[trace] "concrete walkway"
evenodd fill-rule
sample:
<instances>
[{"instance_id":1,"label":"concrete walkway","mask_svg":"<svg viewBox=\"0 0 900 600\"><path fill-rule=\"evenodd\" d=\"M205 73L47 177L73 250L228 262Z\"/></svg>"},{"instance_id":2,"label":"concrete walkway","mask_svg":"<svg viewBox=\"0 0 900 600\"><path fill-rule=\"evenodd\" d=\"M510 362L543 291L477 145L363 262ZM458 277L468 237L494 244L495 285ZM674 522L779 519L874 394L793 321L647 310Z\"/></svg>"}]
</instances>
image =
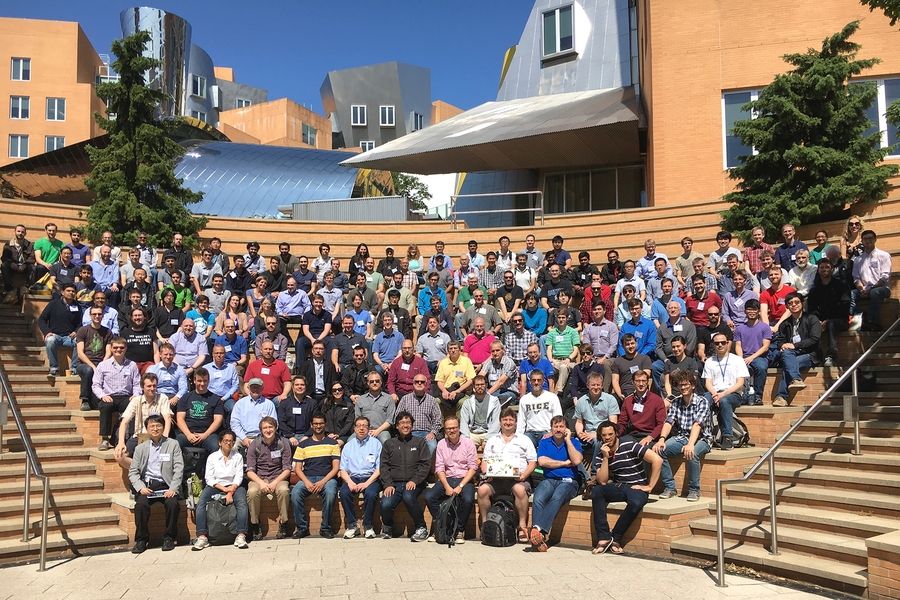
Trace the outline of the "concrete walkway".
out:
<instances>
[{"instance_id":1,"label":"concrete walkway","mask_svg":"<svg viewBox=\"0 0 900 600\"><path fill-rule=\"evenodd\" d=\"M727 577L729 588L717 589L710 575L700 569L624 556L593 556L588 551L555 547L545 554L526 552L523 545L507 548L489 548L472 541L452 549L432 543L412 543L407 540L325 540L313 537L298 541L261 541L244 550L228 547L212 547L197 553L184 546L164 554L157 546L138 556L120 552L55 562L46 573L37 573L35 564L1 569L0 599L54 600L69 599L113 600L186 598L192 600L228 598L230 591L239 591L234 597L243 600L329 597L354 600L460 600L501 599L534 596L536 600L585 598L633 600L637 598L693 600L735 598L797 600L823 597L733 575Z\"/></svg>"}]
</instances>

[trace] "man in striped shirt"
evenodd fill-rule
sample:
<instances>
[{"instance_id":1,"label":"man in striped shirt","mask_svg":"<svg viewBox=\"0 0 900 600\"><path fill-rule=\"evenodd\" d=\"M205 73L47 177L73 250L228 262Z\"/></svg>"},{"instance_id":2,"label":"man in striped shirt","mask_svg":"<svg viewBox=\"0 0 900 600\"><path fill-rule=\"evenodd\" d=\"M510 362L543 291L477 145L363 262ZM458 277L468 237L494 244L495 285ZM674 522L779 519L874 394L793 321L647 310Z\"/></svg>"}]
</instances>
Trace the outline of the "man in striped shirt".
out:
<instances>
[{"instance_id":1,"label":"man in striped shirt","mask_svg":"<svg viewBox=\"0 0 900 600\"><path fill-rule=\"evenodd\" d=\"M624 537L631 524L638 516L649 499L649 495L658 480L662 463L662 458L646 445L631 440L619 441L616 424L607 420L598 425L597 434L602 443L594 457L597 484L592 491L592 515L594 527L598 540L593 550L593 554L602 554L608 550L615 554L623 554ZM611 502L626 502L626 508L619 517L611 532L607 517L607 505ZM648 483L643 462L650 463L650 478Z\"/></svg>"}]
</instances>

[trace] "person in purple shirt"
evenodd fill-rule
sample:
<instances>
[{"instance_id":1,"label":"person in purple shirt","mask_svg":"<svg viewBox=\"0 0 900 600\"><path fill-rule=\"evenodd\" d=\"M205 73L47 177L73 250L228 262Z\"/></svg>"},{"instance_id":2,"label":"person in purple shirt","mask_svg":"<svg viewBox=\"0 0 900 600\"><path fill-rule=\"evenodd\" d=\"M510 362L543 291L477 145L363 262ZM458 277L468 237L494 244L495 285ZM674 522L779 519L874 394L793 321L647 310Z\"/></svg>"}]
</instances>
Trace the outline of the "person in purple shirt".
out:
<instances>
[{"instance_id":1,"label":"person in purple shirt","mask_svg":"<svg viewBox=\"0 0 900 600\"><path fill-rule=\"evenodd\" d=\"M743 358L752 379L751 388L747 395L747 404L762 404L762 399L769 362L767 358L772 337L771 327L759 319L760 313L760 301L753 299L749 299L744 306L747 319L745 323L737 325L735 329L735 353Z\"/></svg>"},{"instance_id":2,"label":"person in purple shirt","mask_svg":"<svg viewBox=\"0 0 900 600\"><path fill-rule=\"evenodd\" d=\"M733 273L732 279L734 284L734 289L723 296L722 316L726 324L733 329L738 325L746 322L747 318L745 308L747 302L752 299L759 300L759 295L745 286L748 278L747 271L740 269Z\"/></svg>"},{"instance_id":3,"label":"person in purple shirt","mask_svg":"<svg viewBox=\"0 0 900 600\"><path fill-rule=\"evenodd\" d=\"M73 227L70 231L71 242L65 246L72 250L72 263L76 265L76 268L80 268L81 266L90 262L92 252L89 246L81 242L83 235L82 230Z\"/></svg>"}]
</instances>

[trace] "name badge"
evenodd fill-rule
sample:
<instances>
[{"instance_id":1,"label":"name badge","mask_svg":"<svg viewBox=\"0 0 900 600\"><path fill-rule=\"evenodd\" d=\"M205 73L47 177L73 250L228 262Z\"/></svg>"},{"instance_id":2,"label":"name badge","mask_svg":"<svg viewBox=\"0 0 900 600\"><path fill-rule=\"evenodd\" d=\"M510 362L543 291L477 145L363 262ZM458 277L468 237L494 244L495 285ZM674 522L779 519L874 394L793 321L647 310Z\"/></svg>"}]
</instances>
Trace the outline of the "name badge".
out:
<instances>
[{"instance_id":1,"label":"name badge","mask_svg":"<svg viewBox=\"0 0 900 600\"><path fill-rule=\"evenodd\" d=\"M230 274L229 272L229 277L233 279L237 278L236 277L236 273L232 272Z\"/></svg>"},{"instance_id":2,"label":"name badge","mask_svg":"<svg viewBox=\"0 0 900 600\"><path fill-rule=\"evenodd\" d=\"M673 331L678 332L682 331L683 329L683 325L679 324L673 326Z\"/></svg>"},{"instance_id":3,"label":"name badge","mask_svg":"<svg viewBox=\"0 0 900 600\"><path fill-rule=\"evenodd\" d=\"M642 339L643 335L643 332L639 331L636 331L632 334L634 335L636 339Z\"/></svg>"},{"instance_id":4,"label":"name badge","mask_svg":"<svg viewBox=\"0 0 900 600\"><path fill-rule=\"evenodd\" d=\"M637 365L633 365L629 367L629 372L632 374L636 373L639 369L639 366Z\"/></svg>"},{"instance_id":5,"label":"name badge","mask_svg":"<svg viewBox=\"0 0 900 600\"><path fill-rule=\"evenodd\" d=\"M373 454L368 454L366 457L367 462L372 463L374 463L376 459L376 456Z\"/></svg>"},{"instance_id":6,"label":"name badge","mask_svg":"<svg viewBox=\"0 0 900 600\"><path fill-rule=\"evenodd\" d=\"M798 335L794 335L792 338L792 343L796 344L800 342L801 341L801 337Z\"/></svg>"},{"instance_id":7,"label":"name badge","mask_svg":"<svg viewBox=\"0 0 900 600\"><path fill-rule=\"evenodd\" d=\"M60 275L67 276L68 274L68 270L66 269L60 269L59 271Z\"/></svg>"},{"instance_id":8,"label":"name badge","mask_svg":"<svg viewBox=\"0 0 900 600\"><path fill-rule=\"evenodd\" d=\"M601 330L599 333L600 337L609 339L610 334L611 333L607 330Z\"/></svg>"},{"instance_id":9,"label":"name badge","mask_svg":"<svg viewBox=\"0 0 900 600\"><path fill-rule=\"evenodd\" d=\"M226 352L231 352L232 348L232 346L230 345L227 345L223 347Z\"/></svg>"},{"instance_id":10,"label":"name badge","mask_svg":"<svg viewBox=\"0 0 900 600\"><path fill-rule=\"evenodd\" d=\"M634 412L638 413L642 413L644 408L644 404L639 404L635 403L637 404L633 404L633 408Z\"/></svg>"},{"instance_id":11,"label":"name badge","mask_svg":"<svg viewBox=\"0 0 900 600\"><path fill-rule=\"evenodd\" d=\"M204 276L209 276L210 272L211 271L207 269L203 269L202 271L201 269L201 275Z\"/></svg>"},{"instance_id":12,"label":"name badge","mask_svg":"<svg viewBox=\"0 0 900 600\"><path fill-rule=\"evenodd\" d=\"M280 459L282 455L281 451L275 450L274 451L270 451L270 457L273 459Z\"/></svg>"},{"instance_id":13,"label":"name badge","mask_svg":"<svg viewBox=\"0 0 900 600\"><path fill-rule=\"evenodd\" d=\"M163 462L170 462L171 460L171 454L169 453L164 453L160 454L160 461Z\"/></svg>"},{"instance_id":14,"label":"name badge","mask_svg":"<svg viewBox=\"0 0 900 600\"><path fill-rule=\"evenodd\" d=\"M79 311L79 307L76 305L71 305L73 306L69 306L69 311L72 312L77 312Z\"/></svg>"},{"instance_id":15,"label":"name badge","mask_svg":"<svg viewBox=\"0 0 900 600\"><path fill-rule=\"evenodd\" d=\"M455 376L458 377L463 377L464 372L462 370L458 370L456 371L455 372Z\"/></svg>"},{"instance_id":16,"label":"name badge","mask_svg":"<svg viewBox=\"0 0 900 600\"><path fill-rule=\"evenodd\" d=\"M179 324L179 320L177 319L170 319L170 324L173 325L177 325Z\"/></svg>"},{"instance_id":17,"label":"name badge","mask_svg":"<svg viewBox=\"0 0 900 600\"><path fill-rule=\"evenodd\" d=\"M555 341L559 343L563 342L565 338L563 335L556 335L555 337Z\"/></svg>"},{"instance_id":18,"label":"name badge","mask_svg":"<svg viewBox=\"0 0 900 600\"><path fill-rule=\"evenodd\" d=\"M358 320L357 322L357 326L363 326L365 325L365 321L361 320Z\"/></svg>"},{"instance_id":19,"label":"name badge","mask_svg":"<svg viewBox=\"0 0 900 600\"><path fill-rule=\"evenodd\" d=\"M698 302L697 306L697 310L704 310L705 306L705 303L703 302Z\"/></svg>"},{"instance_id":20,"label":"name badge","mask_svg":"<svg viewBox=\"0 0 900 600\"><path fill-rule=\"evenodd\" d=\"M446 327L447 326L447 322L444 320L443 319L440 323L441 328L442 327Z\"/></svg>"},{"instance_id":21,"label":"name badge","mask_svg":"<svg viewBox=\"0 0 900 600\"><path fill-rule=\"evenodd\" d=\"M276 351L280 349L280 344L273 344L273 347ZM227 349L226 350L227 352Z\"/></svg>"},{"instance_id":22,"label":"name badge","mask_svg":"<svg viewBox=\"0 0 900 600\"><path fill-rule=\"evenodd\" d=\"M739 298L735 300L735 306L739 307L743 306L744 302L744 300L740 298Z\"/></svg>"},{"instance_id":23,"label":"name badge","mask_svg":"<svg viewBox=\"0 0 900 600\"><path fill-rule=\"evenodd\" d=\"M223 374L221 371L213 370L213 379L221 379Z\"/></svg>"},{"instance_id":24,"label":"name badge","mask_svg":"<svg viewBox=\"0 0 900 600\"><path fill-rule=\"evenodd\" d=\"M483 308L480 308L476 311L480 314L486 314L486 308L482 307Z\"/></svg>"},{"instance_id":25,"label":"name badge","mask_svg":"<svg viewBox=\"0 0 900 600\"><path fill-rule=\"evenodd\" d=\"M789 256L791 261L795 261L796 260L796 256L797 255L793 254Z\"/></svg>"},{"instance_id":26,"label":"name badge","mask_svg":"<svg viewBox=\"0 0 900 600\"><path fill-rule=\"evenodd\" d=\"M778 298L777 301L777 305L785 305L785 303L786 303L784 298Z\"/></svg>"},{"instance_id":27,"label":"name badge","mask_svg":"<svg viewBox=\"0 0 900 600\"><path fill-rule=\"evenodd\" d=\"M444 345L444 341L443 338L436 338L435 341L435 345L438 346L442 346Z\"/></svg>"},{"instance_id":28,"label":"name badge","mask_svg":"<svg viewBox=\"0 0 900 600\"><path fill-rule=\"evenodd\" d=\"M293 407L292 410L292 414L294 415L298 415L302 414L302 407Z\"/></svg>"},{"instance_id":29,"label":"name badge","mask_svg":"<svg viewBox=\"0 0 900 600\"><path fill-rule=\"evenodd\" d=\"M405 363L404 362L401 366L401 370L408 371L410 370L410 365Z\"/></svg>"},{"instance_id":30,"label":"name badge","mask_svg":"<svg viewBox=\"0 0 900 600\"><path fill-rule=\"evenodd\" d=\"M270 373L270 368L266 367L262 367L264 368L261 368L261 374L265 375L269 375Z\"/></svg>"},{"instance_id":31,"label":"name badge","mask_svg":"<svg viewBox=\"0 0 900 600\"><path fill-rule=\"evenodd\" d=\"M566 483L572 483L573 481L574 480L570 477L565 477L560 480Z\"/></svg>"}]
</instances>

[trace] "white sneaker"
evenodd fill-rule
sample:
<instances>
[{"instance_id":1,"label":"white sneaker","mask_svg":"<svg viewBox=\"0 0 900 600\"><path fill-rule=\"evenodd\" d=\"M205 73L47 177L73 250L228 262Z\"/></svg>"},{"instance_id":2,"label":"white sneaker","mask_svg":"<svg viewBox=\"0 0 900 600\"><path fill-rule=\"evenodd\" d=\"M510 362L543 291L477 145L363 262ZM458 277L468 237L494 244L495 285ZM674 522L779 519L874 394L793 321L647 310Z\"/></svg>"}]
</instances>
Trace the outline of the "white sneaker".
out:
<instances>
[{"instance_id":1,"label":"white sneaker","mask_svg":"<svg viewBox=\"0 0 900 600\"><path fill-rule=\"evenodd\" d=\"M465 532L461 531L457 533L455 543L458 544L464 544L466 540L465 539Z\"/></svg>"},{"instance_id":2,"label":"white sneaker","mask_svg":"<svg viewBox=\"0 0 900 600\"><path fill-rule=\"evenodd\" d=\"M851 315L849 323L849 331L854 332L859 331L862 325L863 316L861 312L860 314L855 315Z\"/></svg>"},{"instance_id":3,"label":"white sneaker","mask_svg":"<svg viewBox=\"0 0 900 600\"><path fill-rule=\"evenodd\" d=\"M376 532L371 528L370 528L365 531L365 538L368 539L375 539L376 537Z\"/></svg>"},{"instance_id":4,"label":"white sneaker","mask_svg":"<svg viewBox=\"0 0 900 600\"><path fill-rule=\"evenodd\" d=\"M358 534L358 530L354 527L352 528L347 528L343 536L343 539L351 539L355 538Z\"/></svg>"},{"instance_id":5,"label":"white sneaker","mask_svg":"<svg viewBox=\"0 0 900 600\"><path fill-rule=\"evenodd\" d=\"M802 390L806 388L807 384L800 380L795 380L791 382L787 385L789 391L798 390Z\"/></svg>"},{"instance_id":6,"label":"white sneaker","mask_svg":"<svg viewBox=\"0 0 900 600\"><path fill-rule=\"evenodd\" d=\"M430 535L429 535L426 541L429 542L435 542L436 537L432 534Z\"/></svg>"},{"instance_id":7,"label":"white sneaker","mask_svg":"<svg viewBox=\"0 0 900 600\"><path fill-rule=\"evenodd\" d=\"M192 551L201 551L206 548L210 546L207 536L199 536L195 541L192 547Z\"/></svg>"},{"instance_id":8,"label":"white sneaker","mask_svg":"<svg viewBox=\"0 0 900 600\"><path fill-rule=\"evenodd\" d=\"M238 534L234 542L234 546L241 549L245 549L248 548L248 544L246 538L244 534Z\"/></svg>"}]
</instances>

